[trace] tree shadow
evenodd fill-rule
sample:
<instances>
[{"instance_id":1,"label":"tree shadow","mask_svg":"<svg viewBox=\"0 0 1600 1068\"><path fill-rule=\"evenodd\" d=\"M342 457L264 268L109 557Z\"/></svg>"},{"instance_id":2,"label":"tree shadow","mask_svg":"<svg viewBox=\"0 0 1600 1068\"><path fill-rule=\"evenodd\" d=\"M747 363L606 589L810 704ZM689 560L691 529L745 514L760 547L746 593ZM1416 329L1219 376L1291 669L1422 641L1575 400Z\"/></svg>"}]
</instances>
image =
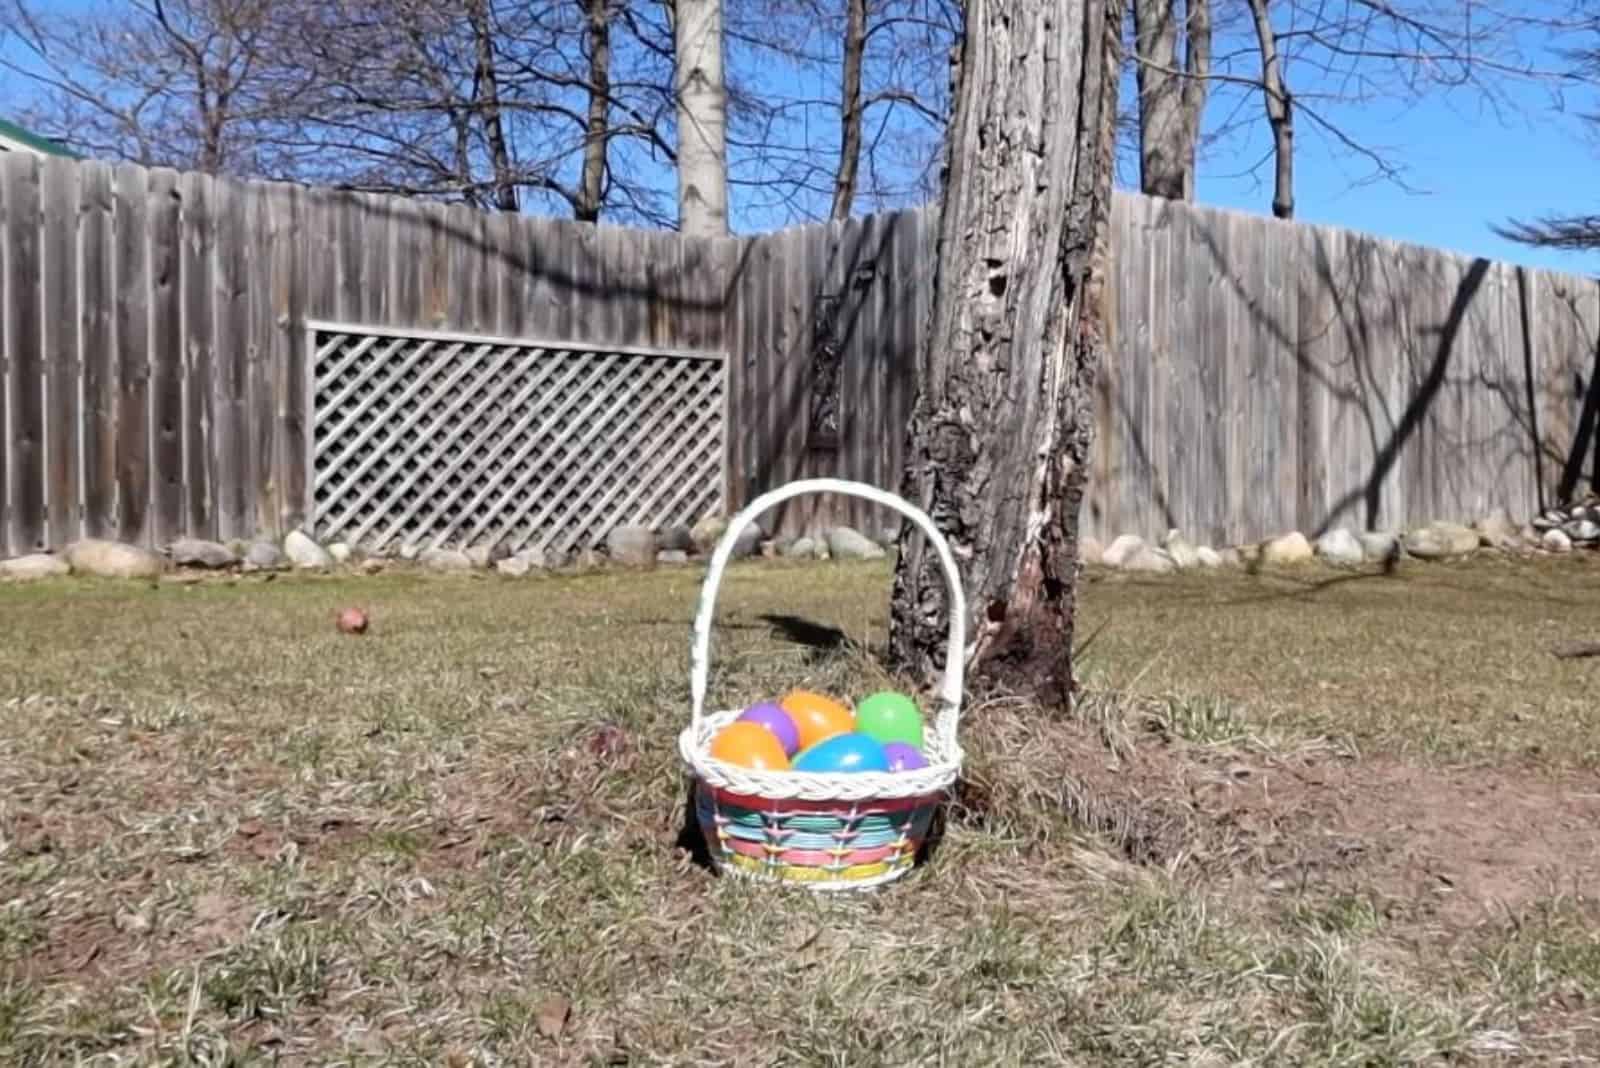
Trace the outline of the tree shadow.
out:
<instances>
[{"instance_id":1,"label":"tree shadow","mask_svg":"<svg viewBox=\"0 0 1600 1068\"><path fill-rule=\"evenodd\" d=\"M730 432L739 436L730 453L731 507L738 507L771 488L802 477L841 477L876 483L898 479L898 430L881 410L913 381L917 359L916 340L873 318L880 304L893 309L893 294L910 290L900 272L920 268L905 245L920 238L921 211L906 211L790 228L751 239L728 289L730 319L738 322L738 336L729 343L740 355L731 365ZM775 506L769 530L794 535L814 533L832 522L879 525L884 519L878 506L851 498L807 497ZM825 436L812 423L818 387L837 389L831 407L838 417L837 435ZM836 377L823 372L829 359L837 362Z\"/></svg>"},{"instance_id":2,"label":"tree shadow","mask_svg":"<svg viewBox=\"0 0 1600 1068\"><path fill-rule=\"evenodd\" d=\"M692 864L715 874L720 874L700 825L695 800L696 785L692 777L686 777L683 792L683 802L680 812L679 827L674 846L687 854Z\"/></svg>"},{"instance_id":3,"label":"tree shadow","mask_svg":"<svg viewBox=\"0 0 1600 1068\"><path fill-rule=\"evenodd\" d=\"M1437 337L1426 372L1414 388L1404 410L1379 446L1363 483L1335 500L1315 529L1315 535L1322 535L1349 509L1359 501L1363 506L1364 524L1367 530L1377 529L1384 486L1408 442L1417 434L1446 380L1447 371L1470 304L1481 288L1491 266L1490 261L1480 257L1473 260L1457 288L1443 324L1435 330L1424 328L1424 332L1436 332ZM1358 320L1364 314L1357 301L1354 309L1348 309L1348 302L1335 298L1342 317L1352 316ZM1370 350L1366 345L1355 349L1364 355Z\"/></svg>"},{"instance_id":4,"label":"tree shadow","mask_svg":"<svg viewBox=\"0 0 1600 1068\"><path fill-rule=\"evenodd\" d=\"M1589 461L1589 489L1594 489L1596 477L1600 477L1600 436L1596 432L1600 416L1600 330L1597 331L1586 382L1581 371L1574 371L1573 394L1582 397L1580 412L1556 487L1556 503L1567 503L1575 498L1585 475L1585 461ZM1529 317L1525 270L1518 269L1519 292L1525 323ZM1581 323L1581 315L1576 307L1574 295L1569 294L1564 297L1569 315ZM1532 355L1529 351L1530 383L1532 380L1531 365ZM1541 495L1541 510L1547 506ZM1525 326L1525 334L1531 337L1531 331ZM1543 458L1541 449L1535 455ZM1535 441L1539 440L1535 425ZM1600 279L1595 283L1600 289ZM1541 466L1541 487L1543 482Z\"/></svg>"},{"instance_id":5,"label":"tree shadow","mask_svg":"<svg viewBox=\"0 0 1600 1068\"><path fill-rule=\"evenodd\" d=\"M1190 525L1217 538L1265 536L1275 526L1317 536L1348 519L1369 530L1500 504L1517 509L1544 500L1549 488L1569 499L1600 471L1600 325L1583 281L1541 272L1496 272L1493 263L1350 232L1165 202L1146 214L1148 235L1171 244L1170 291L1127 294L1190 310L1171 313L1172 337L1146 325L1143 308L1117 305L1116 356L1102 376L1100 409L1113 421L1098 434L1096 469L1117 480L1113 491L1093 487L1085 502L1100 523L1150 505L1163 527ZM1139 361L1156 361L1170 343L1175 360L1197 355L1200 364L1176 363L1179 386L1165 385L1171 413L1221 399L1221 407L1170 425L1170 455L1151 455L1160 429L1140 416L1140 376L1121 381ZM1568 398L1583 406L1569 432L1563 415ZM1139 239L1127 251L1142 265L1151 253ZM1585 371L1568 369L1577 341ZM1513 279L1520 288L1520 317L1510 304ZM1219 451L1193 453L1243 432ZM1275 407L1283 421L1262 432ZM1545 473L1552 465L1560 476L1553 486Z\"/></svg>"},{"instance_id":6,"label":"tree shadow","mask_svg":"<svg viewBox=\"0 0 1600 1068\"><path fill-rule=\"evenodd\" d=\"M818 623L796 616L780 614L763 614L757 618L771 625L775 634L788 642L805 646L817 653L830 655L849 650L861 650L861 646L837 627Z\"/></svg>"},{"instance_id":7,"label":"tree shadow","mask_svg":"<svg viewBox=\"0 0 1600 1068\"><path fill-rule=\"evenodd\" d=\"M796 476L844 474L898 489L909 403L929 325L921 303L933 281L935 207L741 237L705 239L550 219L489 215L457 206L277 183L229 182L230 195L248 207L212 220L217 240L259 240L239 289L267 295L246 339L282 367L271 373L289 383L310 372L306 320L507 335L602 351L613 345L726 356L721 415L724 471L698 470L684 507L736 506ZM1587 321L1593 301L1556 276L1516 268L1517 304L1496 307L1486 321L1505 324L1504 352L1520 326L1522 370L1454 367L1471 308L1496 290L1487 260L1467 262L1438 325L1410 322L1412 263L1457 266L1457 258L1301 224L1250 220L1249 239L1276 242L1270 263L1293 265L1305 290L1332 309L1326 322L1263 299L1256 282L1281 283L1218 224L1229 212L1167 204L1156 215L1155 228L1184 228L1184 246L1210 262L1230 315L1250 324L1250 368L1287 360L1303 423L1314 403L1364 426L1341 426L1338 441L1312 425L1300 440L1323 442L1298 454L1299 528L1318 534L1353 515L1368 529L1411 512L1456 500L1449 480L1459 477L1476 492L1568 498L1593 485L1600 462L1600 326ZM249 510L264 527L287 528L306 519L309 419L304 393L291 389L278 398L282 410L217 447L239 453L267 439L272 455ZM1241 521L1213 489L1170 483L1131 398L1116 391L1109 413L1125 430L1133 466L1162 524L1172 527L1192 512L1218 530ZM1497 399L1484 418L1517 439L1469 477L1423 470L1423 457L1458 446L1450 436L1476 432L1430 416L1453 386ZM810 436L812 355L819 344L843 353L838 451L828 451ZM888 526L899 520L864 502L823 499L777 508L772 528L797 533L831 515ZM1193 263L1173 257L1172 286L1194 296ZM1173 345L1218 361L1211 338L1173 338ZM1197 448L1226 429L1202 424ZM1211 491L1221 503L1194 504L1187 495ZM1396 477L1415 462L1419 489ZM1328 454L1358 446L1366 460Z\"/></svg>"}]
</instances>

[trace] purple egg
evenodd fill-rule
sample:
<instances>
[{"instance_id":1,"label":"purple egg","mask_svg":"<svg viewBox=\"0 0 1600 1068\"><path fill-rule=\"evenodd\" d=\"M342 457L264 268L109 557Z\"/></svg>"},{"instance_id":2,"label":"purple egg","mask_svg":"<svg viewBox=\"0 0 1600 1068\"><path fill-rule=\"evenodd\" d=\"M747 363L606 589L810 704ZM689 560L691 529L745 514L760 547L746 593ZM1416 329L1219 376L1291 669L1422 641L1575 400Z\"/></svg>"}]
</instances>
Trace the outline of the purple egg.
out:
<instances>
[{"instance_id":1,"label":"purple egg","mask_svg":"<svg viewBox=\"0 0 1600 1068\"><path fill-rule=\"evenodd\" d=\"M909 771L928 767L927 760L917 748L904 742L890 742L883 747L889 760L889 771L894 772Z\"/></svg>"},{"instance_id":2,"label":"purple egg","mask_svg":"<svg viewBox=\"0 0 1600 1068\"><path fill-rule=\"evenodd\" d=\"M776 703L766 702L751 707L741 714L737 719L758 723L773 733L781 743L786 754L792 757L798 751L800 742L798 729L792 718Z\"/></svg>"}]
</instances>

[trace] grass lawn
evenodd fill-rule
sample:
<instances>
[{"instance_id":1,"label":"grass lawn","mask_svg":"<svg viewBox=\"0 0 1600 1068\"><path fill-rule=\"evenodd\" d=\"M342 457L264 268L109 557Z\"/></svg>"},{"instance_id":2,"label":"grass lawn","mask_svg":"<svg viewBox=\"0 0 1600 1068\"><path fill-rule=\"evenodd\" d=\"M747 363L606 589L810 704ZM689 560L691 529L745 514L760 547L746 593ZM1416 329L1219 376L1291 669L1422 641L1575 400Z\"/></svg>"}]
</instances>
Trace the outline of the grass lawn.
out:
<instances>
[{"instance_id":1,"label":"grass lawn","mask_svg":"<svg viewBox=\"0 0 1600 1068\"><path fill-rule=\"evenodd\" d=\"M969 772L932 862L882 893L828 898L712 877L679 843L685 817L674 740L688 713L687 648L700 570L544 578L251 578L186 585L60 583L0 587L0 1064L1243 1064L1600 1063L1600 661L1553 658L1553 644L1600 635L1600 564L1569 560L1402 567L1397 574L1088 576L1080 637L1089 693L1071 717L1050 717L1000 693L968 704ZM889 567L757 563L729 573L714 650L716 708L803 684L855 696L884 681L867 652L884 641ZM351 602L371 610L367 636L341 636L332 616Z\"/></svg>"}]
</instances>

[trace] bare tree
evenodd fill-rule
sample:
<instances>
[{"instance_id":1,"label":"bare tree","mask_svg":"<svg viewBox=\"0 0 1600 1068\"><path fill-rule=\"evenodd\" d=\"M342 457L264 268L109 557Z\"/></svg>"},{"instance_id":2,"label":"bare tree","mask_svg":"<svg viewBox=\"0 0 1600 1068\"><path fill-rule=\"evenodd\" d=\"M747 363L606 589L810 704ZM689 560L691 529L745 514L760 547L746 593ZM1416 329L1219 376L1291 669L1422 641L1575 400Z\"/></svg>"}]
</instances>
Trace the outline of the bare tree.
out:
<instances>
[{"instance_id":1,"label":"bare tree","mask_svg":"<svg viewBox=\"0 0 1600 1068\"><path fill-rule=\"evenodd\" d=\"M1270 163L1274 214L1287 218L1295 214L1294 165L1299 143L1308 132L1328 144L1337 155L1354 159L1365 173L1353 175L1352 181L1386 180L1410 188L1403 147L1378 143L1359 135L1349 117L1376 107L1402 106L1432 95L1467 94L1502 115L1518 108L1510 89L1521 82L1560 80L1562 72L1545 69L1528 53L1530 41L1563 32L1570 23L1514 0L1210 0L1208 12L1211 35L1208 70L1202 75L1179 61L1168 42L1176 37L1175 18L1162 22L1159 0L1141 0L1156 5L1142 21L1135 15L1135 60L1140 95L1139 124L1124 135L1124 143L1163 146L1172 139L1173 85L1201 79L1210 85L1204 104L1208 117L1196 136L1196 155L1235 159L1254 145L1263 127L1270 133L1268 150L1236 173L1253 174Z\"/></svg>"},{"instance_id":2,"label":"bare tree","mask_svg":"<svg viewBox=\"0 0 1600 1068\"><path fill-rule=\"evenodd\" d=\"M580 221L595 221L599 218L603 202L603 185L606 175L610 98L610 16L607 0L584 0L586 20L586 46L589 74L586 138L584 143L582 171L573 212Z\"/></svg>"},{"instance_id":3,"label":"bare tree","mask_svg":"<svg viewBox=\"0 0 1600 1068\"><path fill-rule=\"evenodd\" d=\"M1176 0L1133 0L1139 138L1140 188L1144 193L1169 199L1194 199L1196 157L1210 70L1212 34L1210 0L1184 0L1183 37L1185 48L1181 63L1178 51L1180 27Z\"/></svg>"},{"instance_id":4,"label":"bare tree","mask_svg":"<svg viewBox=\"0 0 1600 1068\"><path fill-rule=\"evenodd\" d=\"M616 0L577 0L531 5L518 0L468 0L446 6L418 0L129 0L65 14L41 0L2 0L23 46L21 57L4 61L13 76L32 90L25 121L86 154L215 173L296 179L374 191L454 199L497 210L562 209L589 221L608 211L627 221L669 225L673 198L668 170L675 157L671 52L657 48L665 19Z\"/></svg>"},{"instance_id":5,"label":"bare tree","mask_svg":"<svg viewBox=\"0 0 1600 1068\"><path fill-rule=\"evenodd\" d=\"M491 176L493 206L502 211L513 212L518 210L518 197L511 151L506 137L499 91L499 65L496 53L496 36L490 20L487 0L465 0L464 6L471 31L474 59L472 100L484 133Z\"/></svg>"},{"instance_id":6,"label":"bare tree","mask_svg":"<svg viewBox=\"0 0 1600 1068\"><path fill-rule=\"evenodd\" d=\"M731 184L744 195L746 209L779 221L825 217L844 218L864 203L877 210L924 202L938 194L938 164L949 103L948 61L962 24L959 0L728 0Z\"/></svg>"},{"instance_id":7,"label":"bare tree","mask_svg":"<svg viewBox=\"0 0 1600 1068\"><path fill-rule=\"evenodd\" d=\"M447 197L509 210L524 205L560 206L578 218L592 221L609 211L626 220L660 225L670 221L671 194L656 162L676 155L670 137L670 63L634 41L623 52L629 68L619 73L616 28L628 35L631 24L614 21L615 8L601 0L570 0L558 5L531 5L504 0L471 0L459 5L438 5L425 0L336 0L299 19L298 61L320 72L314 108L294 128L286 145L298 176L375 191Z\"/></svg>"},{"instance_id":8,"label":"bare tree","mask_svg":"<svg viewBox=\"0 0 1600 1068\"><path fill-rule=\"evenodd\" d=\"M695 236L715 236L728 233L728 174L726 137L727 97L724 79L724 49L722 0L675 0L675 36L678 151L679 229Z\"/></svg>"},{"instance_id":9,"label":"bare tree","mask_svg":"<svg viewBox=\"0 0 1600 1068\"><path fill-rule=\"evenodd\" d=\"M282 178L374 191L463 201L486 208L570 213L574 217L670 226L677 224L678 109L673 0L470 0L442 5L423 0L114 0L64 8L48 0L0 0L18 44L1 59L13 108L30 125L87 155L227 174ZM727 189L759 226L922 202L937 193L937 162L948 104L947 57L960 22L960 0L725 0Z\"/></svg>"},{"instance_id":10,"label":"bare tree","mask_svg":"<svg viewBox=\"0 0 1600 1068\"><path fill-rule=\"evenodd\" d=\"M1093 437L1093 386L1105 343L1102 302L1120 62L1120 0L969 0L940 220L932 328L921 355L918 395L909 440L905 493L930 513L955 548L974 611L976 642L966 654L976 670L1018 682L1054 703L1070 700L1079 514ZM923 673L940 661L944 586L930 547L907 527L895 576L890 642L896 661Z\"/></svg>"},{"instance_id":11,"label":"bare tree","mask_svg":"<svg viewBox=\"0 0 1600 1068\"><path fill-rule=\"evenodd\" d=\"M1294 148L1293 101L1285 84L1276 36L1271 23L1267 0L1248 0L1261 57L1261 87L1265 111L1273 139L1274 178L1272 207L1275 218L1290 219L1294 213Z\"/></svg>"},{"instance_id":12,"label":"bare tree","mask_svg":"<svg viewBox=\"0 0 1600 1068\"><path fill-rule=\"evenodd\" d=\"M1250 0L1258 54L1257 83L1273 138L1274 210L1294 214L1293 163L1297 134L1309 129L1365 169L1365 180L1380 179L1411 187L1401 147L1378 144L1356 136L1339 114L1355 109L1416 102L1426 96L1443 97L1465 95L1495 113L1508 114L1519 109L1510 91L1520 83L1560 80L1561 72L1542 66L1523 43L1531 35L1559 35L1563 22L1555 17L1541 18L1520 0L1350 0L1332 5L1316 0L1271 0Z\"/></svg>"},{"instance_id":13,"label":"bare tree","mask_svg":"<svg viewBox=\"0 0 1600 1068\"><path fill-rule=\"evenodd\" d=\"M840 148L830 215L834 220L848 218L853 206L862 145L862 66L867 40L867 0L845 0L847 10L840 84Z\"/></svg>"},{"instance_id":14,"label":"bare tree","mask_svg":"<svg viewBox=\"0 0 1600 1068\"><path fill-rule=\"evenodd\" d=\"M274 0L127 0L117 11L78 10L64 13L28 0L5 0L6 21L18 46L16 58L0 57L0 66L31 89L19 114L30 126L84 154L218 173L248 175L274 172L280 163L269 146L284 116L299 109L313 78L283 63L277 49L282 4Z\"/></svg>"}]
</instances>

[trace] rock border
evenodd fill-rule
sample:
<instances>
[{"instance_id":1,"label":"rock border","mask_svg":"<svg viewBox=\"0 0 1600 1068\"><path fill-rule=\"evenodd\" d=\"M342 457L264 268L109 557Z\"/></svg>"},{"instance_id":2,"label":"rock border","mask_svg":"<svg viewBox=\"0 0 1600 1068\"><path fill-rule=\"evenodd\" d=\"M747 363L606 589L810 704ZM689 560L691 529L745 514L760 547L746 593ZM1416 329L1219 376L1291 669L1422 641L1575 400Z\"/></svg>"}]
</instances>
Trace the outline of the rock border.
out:
<instances>
[{"instance_id":1,"label":"rock border","mask_svg":"<svg viewBox=\"0 0 1600 1068\"><path fill-rule=\"evenodd\" d=\"M1503 508L1467 525L1442 519L1403 530L1355 531L1347 527L1335 527L1318 533L1313 540L1300 531L1286 531L1260 540L1220 548L1191 544L1178 529L1170 529L1156 548L1136 534L1122 534L1105 546L1092 537L1080 542L1080 560L1085 566L1117 571L1155 572L1236 568L1291 568L1311 564L1347 569L1378 565L1391 567L1403 560L1428 561L1460 560L1485 552L1529 557L1560 554L1581 546L1600 549L1600 497L1573 509L1553 509L1529 523L1518 525Z\"/></svg>"},{"instance_id":2,"label":"rock border","mask_svg":"<svg viewBox=\"0 0 1600 1068\"><path fill-rule=\"evenodd\" d=\"M39 551L0 561L0 582L22 582L70 576L192 583L211 577L284 573L374 575L392 570L523 579L544 575L682 567L705 562L726 530L726 519L712 514L690 528L677 525L661 530L626 525L609 532L601 542L570 553L533 549L514 551L503 545L444 546L398 545L390 552L373 553L343 542L320 543L298 527L279 539L263 536L226 543L186 537L177 538L162 550L102 539L83 539L58 552ZM758 525L753 525L737 540L734 558L777 558L811 560L884 558L893 547L892 541L875 541L848 527L832 527L813 537L774 539Z\"/></svg>"},{"instance_id":3,"label":"rock border","mask_svg":"<svg viewBox=\"0 0 1600 1068\"><path fill-rule=\"evenodd\" d=\"M35 552L0 562L0 582L36 581L71 576L193 582L208 574L233 575L294 571L318 574L380 574L394 569L514 579L605 570L633 571L704 563L726 530L726 518L709 514L690 528L618 527L599 543L570 554L533 549L511 552L507 546L431 547L404 545L378 555L338 541L324 546L297 528L280 540L264 537L224 543L184 537L175 540L162 551L101 539L81 539L58 553ZM1289 530L1254 542L1215 547L1191 541L1175 527L1153 544L1134 532L1121 534L1105 545L1091 536L1080 540L1080 564L1085 568L1151 574L1231 569L1292 568L1315 564L1336 568L1391 567L1403 560L1451 561L1486 552L1531 557L1600 548L1600 496L1592 496L1581 503L1550 509L1526 524L1517 525L1503 508L1467 525L1442 520L1399 531L1356 531L1340 526L1311 535ZM884 559L894 551L894 531L881 532L876 540L847 526L836 526L796 538L775 538L754 524L735 546L734 557L811 561Z\"/></svg>"}]
</instances>

